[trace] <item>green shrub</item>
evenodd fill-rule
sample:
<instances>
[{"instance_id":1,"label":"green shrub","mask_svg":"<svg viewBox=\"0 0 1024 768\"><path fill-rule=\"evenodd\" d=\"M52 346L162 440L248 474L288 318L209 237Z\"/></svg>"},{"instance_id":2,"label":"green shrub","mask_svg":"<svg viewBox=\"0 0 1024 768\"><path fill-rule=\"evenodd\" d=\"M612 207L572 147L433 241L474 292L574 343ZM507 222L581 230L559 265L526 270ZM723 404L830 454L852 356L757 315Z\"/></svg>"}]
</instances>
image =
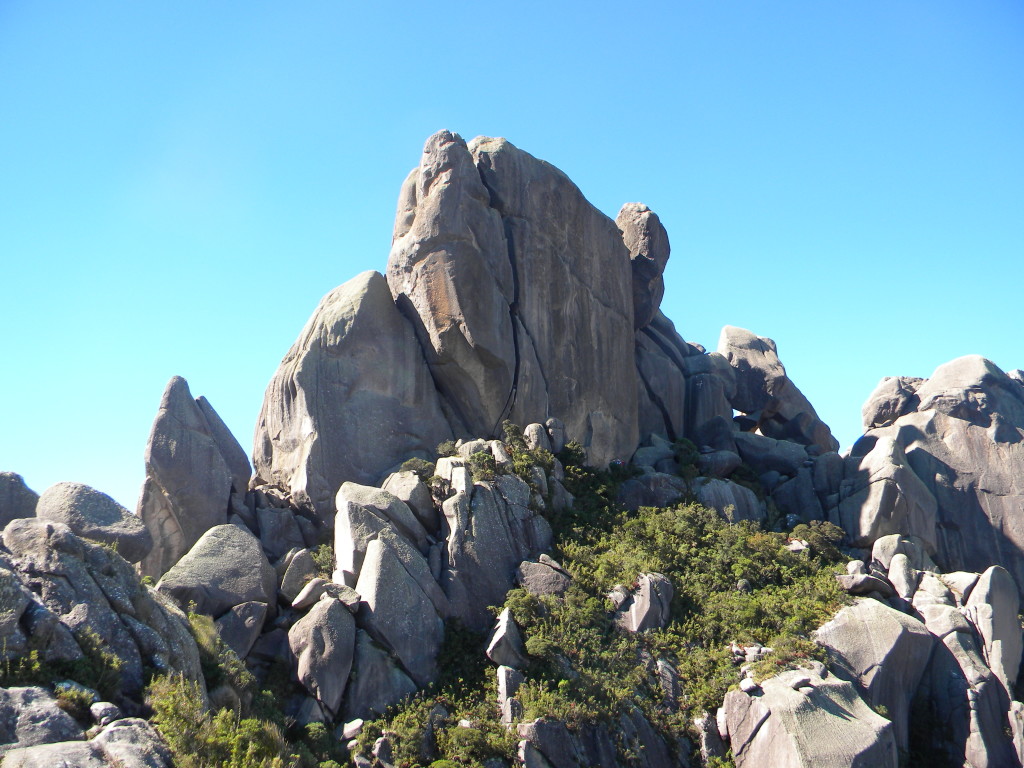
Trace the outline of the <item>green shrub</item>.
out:
<instances>
[{"instance_id":1,"label":"green shrub","mask_svg":"<svg viewBox=\"0 0 1024 768\"><path fill-rule=\"evenodd\" d=\"M81 724L91 725L91 717L90 708L94 700L93 694L86 690L80 688L68 686L58 686L55 692L56 705L70 715Z\"/></svg>"},{"instance_id":2,"label":"green shrub","mask_svg":"<svg viewBox=\"0 0 1024 768\"><path fill-rule=\"evenodd\" d=\"M474 482L487 481L491 481L495 479L497 469L495 459L489 449L484 449L471 454L467 463L471 473Z\"/></svg>"},{"instance_id":3,"label":"green shrub","mask_svg":"<svg viewBox=\"0 0 1024 768\"><path fill-rule=\"evenodd\" d=\"M191 611L188 615L191 630L199 648L201 668L208 687L212 689L226 683L240 695L251 692L255 686L255 679L235 652L221 640L218 629L211 617Z\"/></svg>"},{"instance_id":4,"label":"green shrub","mask_svg":"<svg viewBox=\"0 0 1024 768\"><path fill-rule=\"evenodd\" d=\"M317 570L316 576L325 579L327 582L332 580L335 567L335 554L333 541L327 541L314 548L311 553Z\"/></svg>"},{"instance_id":5,"label":"green shrub","mask_svg":"<svg viewBox=\"0 0 1024 768\"><path fill-rule=\"evenodd\" d=\"M437 444L436 451L439 458L453 456L459 455L454 441L447 440Z\"/></svg>"},{"instance_id":6,"label":"green shrub","mask_svg":"<svg viewBox=\"0 0 1024 768\"><path fill-rule=\"evenodd\" d=\"M414 457L402 463L400 469L403 471L413 471L422 481L426 481L434 474L435 464L418 457ZM441 446L438 446L439 452ZM452 447L454 451L454 443Z\"/></svg>"}]
</instances>

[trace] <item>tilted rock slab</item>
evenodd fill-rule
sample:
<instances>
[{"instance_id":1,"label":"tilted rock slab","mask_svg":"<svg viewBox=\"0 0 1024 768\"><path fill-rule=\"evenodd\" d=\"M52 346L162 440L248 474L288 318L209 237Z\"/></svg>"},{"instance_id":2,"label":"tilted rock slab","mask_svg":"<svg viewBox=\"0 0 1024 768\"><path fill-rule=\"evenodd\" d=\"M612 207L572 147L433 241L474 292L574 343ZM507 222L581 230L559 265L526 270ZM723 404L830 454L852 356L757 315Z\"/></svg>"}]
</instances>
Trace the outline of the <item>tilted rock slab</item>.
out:
<instances>
[{"instance_id":1,"label":"tilted rock slab","mask_svg":"<svg viewBox=\"0 0 1024 768\"><path fill-rule=\"evenodd\" d=\"M900 750L908 748L908 725L911 701L929 661L936 639L921 622L873 599L862 599L852 606L843 609L830 621L815 632L814 639L829 650L831 668L859 686L869 704L874 707L885 706L894 725L896 741Z\"/></svg>"},{"instance_id":2,"label":"tilted rock slab","mask_svg":"<svg viewBox=\"0 0 1024 768\"><path fill-rule=\"evenodd\" d=\"M322 522L328 523L335 510L334 497L343 481L375 485L386 470L415 455L432 457L437 444L453 436L412 326L398 311L382 274L366 271L326 295L279 366L267 388L254 439L255 483L275 485L288 490L296 503L313 508Z\"/></svg>"},{"instance_id":3,"label":"tilted rock slab","mask_svg":"<svg viewBox=\"0 0 1024 768\"><path fill-rule=\"evenodd\" d=\"M832 676L822 677L818 671L799 669L786 672L762 682L759 690L750 694L737 690L731 691L726 695L723 707L735 765L741 768L897 768L898 752L891 723L873 711L858 694L853 684Z\"/></svg>"},{"instance_id":4,"label":"tilted rock slab","mask_svg":"<svg viewBox=\"0 0 1024 768\"><path fill-rule=\"evenodd\" d=\"M276 606L277 578L263 551L259 541L247 530L235 525L224 524L208 530L191 550L168 571L157 585L157 590L174 598L185 608L194 602L197 612L216 618L235 606L253 601Z\"/></svg>"},{"instance_id":5,"label":"tilted rock slab","mask_svg":"<svg viewBox=\"0 0 1024 768\"><path fill-rule=\"evenodd\" d=\"M410 174L402 188L387 273L389 285L400 307L414 322L456 433L490 435L505 417L523 425L556 417L564 422L566 433L586 446L591 464L602 466L615 458L629 458L638 442L634 369L632 277L629 253L614 222L594 208L563 173L503 140L480 137L468 146L459 136L443 130L427 140L419 167Z\"/></svg>"},{"instance_id":6,"label":"tilted rock slab","mask_svg":"<svg viewBox=\"0 0 1024 768\"><path fill-rule=\"evenodd\" d=\"M352 667L355 645L356 624L351 612L340 600L329 598L318 601L310 611L293 625L288 632L289 646L296 660L298 680L323 707L326 713L333 718L338 714Z\"/></svg>"},{"instance_id":7,"label":"tilted rock slab","mask_svg":"<svg viewBox=\"0 0 1024 768\"><path fill-rule=\"evenodd\" d=\"M34 515L39 496L27 486L21 476L12 472L0 472L0 531L13 519L30 517Z\"/></svg>"},{"instance_id":8,"label":"tilted rock slab","mask_svg":"<svg viewBox=\"0 0 1024 768\"><path fill-rule=\"evenodd\" d=\"M145 451L146 474L137 512L152 535L154 547L141 562L141 573L158 579L211 528L227 522L233 476L209 421L192 395L184 378L174 376L167 385Z\"/></svg>"}]
</instances>

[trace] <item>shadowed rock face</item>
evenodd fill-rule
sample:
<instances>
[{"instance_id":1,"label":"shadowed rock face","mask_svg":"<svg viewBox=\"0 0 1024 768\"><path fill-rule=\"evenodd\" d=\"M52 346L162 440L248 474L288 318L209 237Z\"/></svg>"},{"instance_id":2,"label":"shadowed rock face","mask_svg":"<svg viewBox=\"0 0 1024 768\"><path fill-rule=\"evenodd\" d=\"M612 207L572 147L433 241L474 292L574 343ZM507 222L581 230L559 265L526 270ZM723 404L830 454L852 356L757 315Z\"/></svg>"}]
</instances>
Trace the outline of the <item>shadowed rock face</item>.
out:
<instances>
[{"instance_id":1,"label":"shadowed rock face","mask_svg":"<svg viewBox=\"0 0 1024 768\"><path fill-rule=\"evenodd\" d=\"M614 222L594 208L565 174L501 139L478 137L469 146L456 134L440 132L427 141L419 168L407 178L400 199L387 278L397 303L414 322L456 433L489 436L505 417L524 424L559 417L570 435L588 447L591 462L598 465L630 456L637 443L637 399L634 372L632 276L629 253Z\"/></svg>"},{"instance_id":2,"label":"shadowed rock face","mask_svg":"<svg viewBox=\"0 0 1024 768\"><path fill-rule=\"evenodd\" d=\"M432 456L437 443L453 437L411 326L398 312L382 274L367 271L326 295L269 383L256 431L254 453L257 481L287 489L296 503L313 508L323 522L329 521L334 511L334 497L343 481L376 484L383 472L414 455Z\"/></svg>"},{"instance_id":3,"label":"shadowed rock face","mask_svg":"<svg viewBox=\"0 0 1024 768\"><path fill-rule=\"evenodd\" d=\"M901 534L918 536L931 547L936 561L948 571L983 571L993 563L1007 568L1020 588L1024 583L1024 386L984 358L969 355L940 366L928 380L883 380L865 408L873 423L887 424L867 431L847 459L839 506L844 522L856 518L861 529L873 525L876 533L889 532L888 524L875 522L899 514L901 499L906 510L923 509L925 514L906 514L899 526ZM870 456L882 452L895 457L898 471L885 473L886 494L867 491L877 479Z\"/></svg>"}]
</instances>

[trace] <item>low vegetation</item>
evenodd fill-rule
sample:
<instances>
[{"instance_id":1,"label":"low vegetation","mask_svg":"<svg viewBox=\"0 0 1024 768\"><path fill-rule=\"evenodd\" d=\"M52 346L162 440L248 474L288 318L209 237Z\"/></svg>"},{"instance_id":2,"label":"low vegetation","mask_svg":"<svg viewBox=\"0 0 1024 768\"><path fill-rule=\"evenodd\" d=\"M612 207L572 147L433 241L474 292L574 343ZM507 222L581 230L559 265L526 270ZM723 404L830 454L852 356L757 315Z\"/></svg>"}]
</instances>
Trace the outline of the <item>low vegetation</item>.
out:
<instances>
[{"instance_id":1,"label":"low vegetation","mask_svg":"<svg viewBox=\"0 0 1024 768\"><path fill-rule=\"evenodd\" d=\"M558 457L564 466L565 486L577 499L571 510L547 515L555 532L555 553L574 580L564 597L532 596L520 588L510 592L503 607L508 607L523 632L530 663L517 697L524 708L523 720L554 716L573 727L588 722L608 722L631 707L639 707L671 745L686 734L694 716L719 706L727 690L739 681L740 670L731 645L762 644L774 649L752 671L760 679L811 658L821 658L821 649L807 637L849 600L832 576L842 557L836 547L842 532L826 523L801 526L791 534L809 542L810 550L790 552L785 534L764 531L754 522L728 523L717 514L694 503L629 512L614 503L618 487L634 473L622 464L600 473L584 466L582 448L572 443ZM494 668L483 656L485 637L450 628L445 644L444 679L365 728L359 742L365 755L384 732L394 745L395 766L479 766L491 757L513 758L518 736L504 728L498 719ZM616 585L632 586L645 571L665 574L673 583L672 622L666 629L635 635L617 629L608 592ZM529 482L531 465L545 460L550 471L554 458L545 451L529 451L513 425L505 434L517 473ZM659 658L671 664L678 674L680 696L669 702L654 673ZM696 459L692 446L680 442L675 450L683 475L694 475Z\"/></svg>"}]
</instances>

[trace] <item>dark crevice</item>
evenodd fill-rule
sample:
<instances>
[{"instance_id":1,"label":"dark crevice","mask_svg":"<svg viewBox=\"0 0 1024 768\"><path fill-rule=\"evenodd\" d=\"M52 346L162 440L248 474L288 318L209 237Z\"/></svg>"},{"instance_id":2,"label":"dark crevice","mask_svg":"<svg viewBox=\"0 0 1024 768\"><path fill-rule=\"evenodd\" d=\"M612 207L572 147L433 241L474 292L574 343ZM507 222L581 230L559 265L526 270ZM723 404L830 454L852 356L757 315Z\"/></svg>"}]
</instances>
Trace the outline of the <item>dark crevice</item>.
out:
<instances>
[{"instance_id":1,"label":"dark crevice","mask_svg":"<svg viewBox=\"0 0 1024 768\"><path fill-rule=\"evenodd\" d=\"M685 371L677 350L672 347L667 340L663 339L660 333L653 332L649 327L645 327L639 331L659 347L669 360L680 372L685 377Z\"/></svg>"},{"instance_id":2,"label":"dark crevice","mask_svg":"<svg viewBox=\"0 0 1024 768\"><path fill-rule=\"evenodd\" d=\"M644 375L639 365L637 365L637 374L643 384L648 396L653 404L657 407L661 414L665 428L667 438L674 443L677 439L668 410L661 398L656 393ZM640 437L641 443L646 436L642 435Z\"/></svg>"}]
</instances>

